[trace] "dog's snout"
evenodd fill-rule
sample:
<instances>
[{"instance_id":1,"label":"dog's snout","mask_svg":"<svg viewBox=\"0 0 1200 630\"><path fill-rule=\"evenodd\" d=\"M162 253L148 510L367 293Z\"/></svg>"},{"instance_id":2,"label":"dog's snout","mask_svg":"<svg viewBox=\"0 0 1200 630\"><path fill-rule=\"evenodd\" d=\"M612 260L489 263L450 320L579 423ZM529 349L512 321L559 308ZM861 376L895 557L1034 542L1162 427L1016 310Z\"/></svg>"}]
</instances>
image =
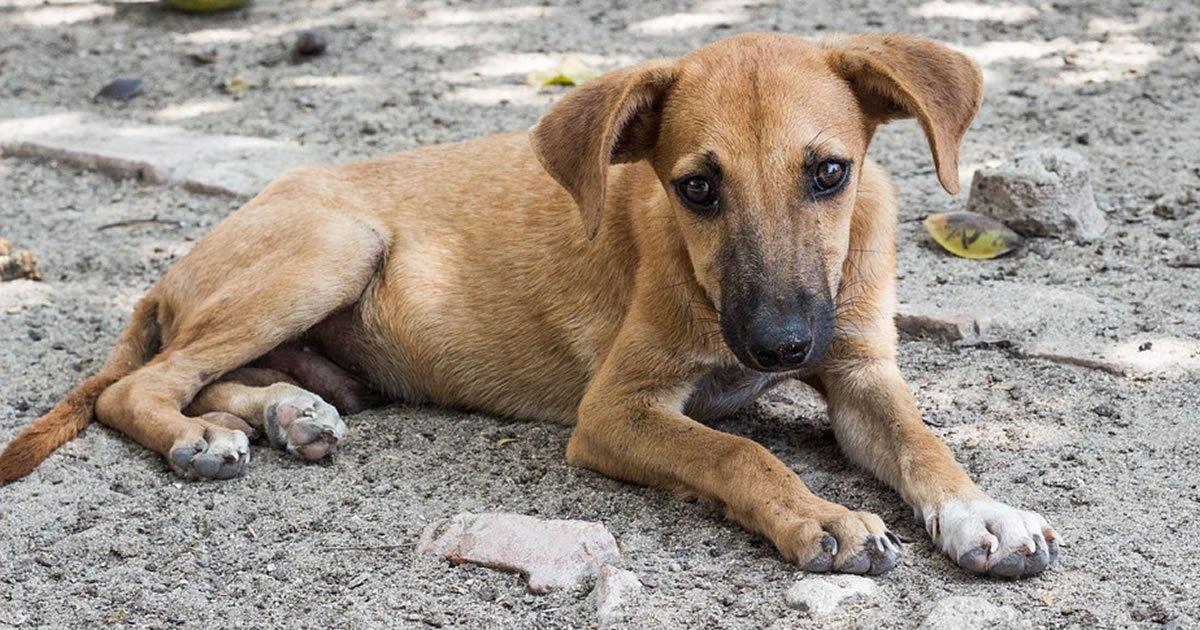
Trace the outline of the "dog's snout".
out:
<instances>
[{"instance_id":1,"label":"dog's snout","mask_svg":"<svg viewBox=\"0 0 1200 630\"><path fill-rule=\"evenodd\" d=\"M784 338L773 341L769 341L764 345L756 345L751 348L751 353L761 369L770 370L788 369L802 365L807 359L812 347L812 337L806 332L793 335L789 338Z\"/></svg>"}]
</instances>

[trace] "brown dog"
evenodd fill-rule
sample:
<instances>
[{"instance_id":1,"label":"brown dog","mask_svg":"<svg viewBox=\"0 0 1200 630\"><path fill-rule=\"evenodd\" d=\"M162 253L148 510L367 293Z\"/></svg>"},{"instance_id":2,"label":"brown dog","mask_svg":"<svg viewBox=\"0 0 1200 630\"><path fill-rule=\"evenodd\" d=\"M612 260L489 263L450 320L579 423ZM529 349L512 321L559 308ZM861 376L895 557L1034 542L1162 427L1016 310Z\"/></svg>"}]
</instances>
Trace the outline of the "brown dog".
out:
<instances>
[{"instance_id":1,"label":"brown dog","mask_svg":"<svg viewBox=\"0 0 1200 630\"><path fill-rule=\"evenodd\" d=\"M809 570L881 574L897 564L900 544L876 515L851 510L813 495L788 467L754 441L718 432L697 421L733 412L782 379L799 378L826 396L834 434L848 456L900 492L943 552L970 571L1010 577L1039 573L1057 556L1056 534L1039 515L995 502L974 485L923 422L895 362L894 297L895 197L887 175L865 155L876 124L915 116L926 133L941 184L956 193L958 144L981 103L981 74L969 59L929 40L902 36L859 36L816 42L780 35L744 35L715 43L681 58L611 72L567 94L531 131L421 149L353 165L298 170L283 176L204 237L141 301L106 365L8 446L0 460L0 480L23 476L95 417L166 457L176 472L193 478L229 478L246 470L249 437L262 431L271 443L309 460L327 456L346 431L337 412L352 413L381 396L574 424L566 461L640 484L685 491L722 503L728 517L770 539L783 555Z\"/></svg>"}]
</instances>

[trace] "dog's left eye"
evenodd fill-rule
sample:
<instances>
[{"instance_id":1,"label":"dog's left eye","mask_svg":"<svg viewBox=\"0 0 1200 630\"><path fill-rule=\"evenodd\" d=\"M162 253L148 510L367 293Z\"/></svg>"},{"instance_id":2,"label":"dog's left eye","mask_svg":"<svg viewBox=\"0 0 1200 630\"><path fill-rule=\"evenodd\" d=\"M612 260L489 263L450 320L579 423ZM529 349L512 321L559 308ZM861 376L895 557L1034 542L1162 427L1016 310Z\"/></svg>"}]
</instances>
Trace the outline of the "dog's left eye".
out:
<instances>
[{"instance_id":1,"label":"dog's left eye","mask_svg":"<svg viewBox=\"0 0 1200 630\"><path fill-rule=\"evenodd\" d=\"M719 197L715 183L707 177L701 176L691 176L678 182L676 186L678 193L685 203L694 211L707 214L715 209Z\"/></svg>"},{"instance_id":2,"label":"dog's left eye","mask_svg":"<svg viewBox=\"0 0 1200 630\"><path fill-rule=\"evenodd\" d=\"M824 160L817 164L812 176L812 187L815 195L820 196L835 192L845 181L848 169L845 163L835 160Z\"/></svg>"}]
</instances>

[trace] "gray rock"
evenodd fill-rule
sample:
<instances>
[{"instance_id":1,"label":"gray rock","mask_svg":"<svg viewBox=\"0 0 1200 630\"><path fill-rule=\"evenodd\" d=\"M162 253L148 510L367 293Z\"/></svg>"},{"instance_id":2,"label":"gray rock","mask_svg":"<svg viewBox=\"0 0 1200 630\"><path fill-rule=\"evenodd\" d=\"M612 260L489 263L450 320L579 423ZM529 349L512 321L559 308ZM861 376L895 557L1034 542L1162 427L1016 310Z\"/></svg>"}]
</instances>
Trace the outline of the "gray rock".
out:
<instances>
[{"instance_id":1,"label":"gray rock","mask_svg":"<svg viewBox=\"0 0 1200 630\"><path fill-rule=\"evenodd\" d=\"M617 561L621 557L615 540L609 531L599 523L569 520L544 520L525 515L506 513L461 513L445 522L427 527L422 534L418 547L418 551L445 557L455 564L466 562L500 570L520 573L526 576L529 590L538 593L559 589L576 588L587 579L598 576L603 565Z\"/></svg>"},{"instance_id":2,"label":"gray rock","mask_svg":"<svg viewBox=\"0 0 1200 630\"><path fill-rule=\"evenodd\" d=\"M176 183L196 192L251 197L282 172L295 167L322 161L321 157L295 143L243 136L207 135L172 126L154 125L132 125L110 122L82 112L66 112L54 114L0 120L0 150L7 154L57 160L100 171L116 177L139 179L155 183Z\"/></svg>"},{"instance_id":3,"label":"gray rock","mask_svg":"<svg viewBox=\"0 0 1200 630\"><path fill-rule=\"evenodd\" d=\"M592 592L591 597L596 606L598 624L600 628L607 628L624 620L632 607L635 600L642 590L642 584L634 572L617 568L611 565L604 565L600 570L595 587Z\"/></svg>"},{"instance_id":4,"label":"gray rock","mask_svg":"<svg viewBox=\"0 0 1200 630\"><path fill-rule=\"evenodd\" d=\"M1107 228L1107 221L1096 203L1086 161L1081 155L1067 149L1042 149L1022 153L995 167L979 169L974 175L967 210L998 219L1020 234L1038 237L1052 236L1086 242L1099 238Z\"/></svg>"},{"instance_id":5,"label":"gray rock","mask_svg":"<svg viewBox=\"0 0 1200 630\"><path fill-rule=\"evenodd\" d=\"M814 617L827 615L833 612L847 600L860 597L871 597L877 588L874 580L854 575L834 575L832 576L812 576L803 578L791 586L785 594L785 600L788 606L805 612Z\"/></svg>"},{"instance_id":6,"label":"gray rock","mask_svg":"<svg viewBox=\"0 0 1200 630\"><path fill-rule=\"evenodd\" d=\"M1020 621L1016 610L1007 606L997 606L980 597L962 596L951 596L939 600L920 626L921 630L980 630L1002 628L1020 628L1028 626Z\"/></svg>"}]
</instances>

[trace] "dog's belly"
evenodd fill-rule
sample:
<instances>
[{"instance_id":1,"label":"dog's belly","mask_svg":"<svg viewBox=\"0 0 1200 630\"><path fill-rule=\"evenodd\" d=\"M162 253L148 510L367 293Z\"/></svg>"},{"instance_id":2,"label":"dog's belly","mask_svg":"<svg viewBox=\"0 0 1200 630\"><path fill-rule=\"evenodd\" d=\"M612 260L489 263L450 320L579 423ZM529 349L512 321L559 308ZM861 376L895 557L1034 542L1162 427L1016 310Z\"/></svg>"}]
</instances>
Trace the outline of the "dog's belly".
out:
<instances>
[{"instance_id":1,"label":"dog's belly","mask_svg":"<svg viewBox=\"0 0 1200 630\"><path fill-rule=\"evenodd\" d=\"M760 373L738 367L722 367L700 378L685 406L685 413L696 420L705 421L713 420L734 413L757 398L764 392L787 378L786 375Z\"/></svg>"}]
</instances>

